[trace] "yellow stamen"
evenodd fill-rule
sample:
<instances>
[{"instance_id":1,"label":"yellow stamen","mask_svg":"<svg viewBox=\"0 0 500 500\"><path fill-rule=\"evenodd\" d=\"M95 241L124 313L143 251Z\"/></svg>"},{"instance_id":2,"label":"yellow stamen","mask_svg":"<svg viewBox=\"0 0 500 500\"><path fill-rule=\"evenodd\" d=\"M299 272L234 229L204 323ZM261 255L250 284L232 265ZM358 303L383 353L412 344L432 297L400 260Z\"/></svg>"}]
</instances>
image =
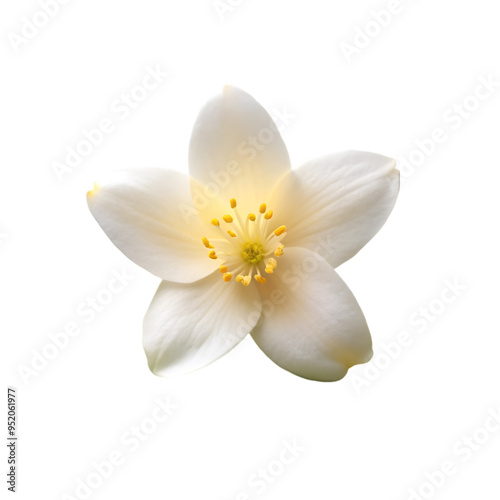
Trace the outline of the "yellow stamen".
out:
<instances>
[{"instance_id":1,"label":"yellow stamen","mask_svg":"<svg viewBox=\"0 0 500 500\"><path fill-rule=\"evenodd\" d=\"M266 283L266 279L259 275L255 275L254 277L256 281L257 281L262 284Z\"/></svg>"},{"instance_id":2,"label":"yellow stamen","mask_svg":"<svg viewBox=\"0 0 500 500\"><path fill-rule=\"evenodd\" d=\"M244 286L248 286L250 284L251 280L251 276L247 275L246 277L245 275L242 281L242 283Z\"/></svg>"},{"instance_id":3,"label":"yellow stamen","mask_svg":"<svg viewBox=\"0 0 500 500\"><path fill-rule=\"evenodd\" d=\"M218 220L218 219L215 218L211 220L211 224L213 224L215 226L219 226L220 224Z\"/></svg>"},{"instance_id":4,"label":"yellow stamen","mask_svg":"<svg viewBox=\"0 0 500 500\"><path fill-rule=\"evenodd\" d=\"M225 222L228 223L232 223L233 221L233 220L232 216L228 215L225 215L222 217Z\"/></svg>"},{"instance_id":5,"label":"yellow stamen","mask_svg":"<svg viewBox=\"0 0 500 500\"><path fill-rule=\"evenodd\" d=\"M244 280L244 276L240 274L238 274L235 279L236 282L242 282Z\"/></svg>"},{"instance_id":6,"label":"yellow stamen","mask_svg":"<svg viewBox=\"0 0 500 500\"><path fill-rule=\"evenodd\" d=\"M229 230L226 232L232 237L237 237L237 236L233 231Z\"/></svg>"},{"instance_id":7,"label":"yellow stamen","mask_svg":"<svg viewBox=\"0 0 500 500\"><path fill-rule=\"evenodd\" d=\"M286 226L283 225L279 227L274 231L274 233L277 237L278 236L282 235L286 230Z\"/></svg>"},{"instance_id":8,"label":"yellow stamen","mask_svg":"<svg viewBox=\"0 0 500 500\"><path fill-rule=\"evenodd\" d=\"M233 197L230 201L230 205L233 210L237 205L237 203L235 199Z\"/></svg>"},{"instance_id":9,"label":"yellow stamen","mask_svg":"<svg viewBox=\"0 0 500 500\"><path fill-rule=\"evenodd\" d=\"M223 279L225 282L229 282L232 278L232 273L228 273L230 272L223 274Z\"/></svg>"},{"instance_id":10,"label":"yellow stamen","mask_svg":"<svg viewBox=\"0 0 500 500\"><path fill-rule=\"evenodd\" d=\"M255 222L256 218L255 214L251 213L248 214L248 219L253 222L254 220Z\"/></svg>"},{"instance_id":11,"label":"yellow stamen","mask_svg":"<svg viewBox=\"0 0 500 500\"><path fill-rule=\"evenodd\" d=\"M226 273L228 269L229 268L225 265L221 265L219 268L220 272L222 273Z\"/></svg>"},{"instance_id":12,"label":"yellow stamen","mask_svg":"<svg viewBox=\"0 0 500 500\"><path fill-rule=\"evenodd\" d=\"M217 259L217 256L215 251L213 250L208 253L208 255L209 257L214 260Z\"/></svg>"},{"instance_id":13,"label":"yellow stamen","mask_svg":"<svg viewBox=\"0 0 500 500\"><path fill-rule=\"evenodd\" d=\"M274 270L277 266L277 262L275 259L271 258L269 258L266 265L265 272L269 274L275 273L274 272Z\"/></svg>"},{"instance_id":14,"label":"yellow stamen","mask_svg":"<svg viewBox=\"0 0 500 500\"><path fill-rule=\"evenodd\" d=\"M259 212L262 214L264 214L266 211L267 205L264 203L262 203L259 208Z\"/></svg>"},{"instance_id":15,"label":"yellow stamen","mask_svg":"<svg viewBox=\"0 0 500 500\"><path fill-rule=\"evenodd\" d=\"M276 260L273 258L269 258L267 262L267 266L269 267L276 268L278 264Z\"/></svg>"},{"instance_id":16,"label":"yellow stamen","mask_svg":"<svg viewBox=\"0 0 500 500\"><path fill-rule=\"evenodd\" d=\"M273 217L273 212L272 210L265 212L264 218L267 220L271 219L272 215Z\"/></svg>"},{"instance_id":17,"label":"yellow stamen","mask_svg":"<svg viewBox=\"0 0 500 500\"><path fill-rule=\"evenodd\" d=\"M214 247L214 246L210 244L209 240L205 237L201 237L202 241L205 247L208 248L213 249Z\"/></svg>"},{"instance_id":18,"label":"yellow stamen","mask_svg":"<svg viewBox=\"0 0 500 500\"><path fill-rule=\"evenodd\" d=\"M275 249L274 254L277 258L278 257L282 256L284 252L284 245L280 245Z\"/></svg>"}]
</instances>

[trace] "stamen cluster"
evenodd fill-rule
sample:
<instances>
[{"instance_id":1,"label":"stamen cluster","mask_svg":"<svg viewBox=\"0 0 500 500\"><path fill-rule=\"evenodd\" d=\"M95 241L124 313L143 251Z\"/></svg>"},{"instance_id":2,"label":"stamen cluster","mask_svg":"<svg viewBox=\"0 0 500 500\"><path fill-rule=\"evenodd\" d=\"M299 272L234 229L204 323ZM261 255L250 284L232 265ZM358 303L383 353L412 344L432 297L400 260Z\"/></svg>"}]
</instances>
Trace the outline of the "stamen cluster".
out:
<instances>
[{"instance_id":1,"label":"stamen cluster","mask_svg":"<svg viewBox=\"0 0 500 500\"><path fill-rule=\"evenodd\" d=\"M267 205L262 202L257 213L249 213L244 220L237 210L237 201L233 197L229 203L234 215L227 214L222 216L222 221L216 218L211 220L211 224L220 230L220 238L207 239L204 235L201 239L204 246L209 249L208 257L212 259L221 259L222 263L219 268L225 282L230 282L235 274L235 281L247 286L251 283L252 278L263 285L267 279L262 275L261 270L265 273L272 274L279 264L274 257L278 258L284 254L284 245L280 242L286 235L286 226L280 226L269 232L269 225L273 215L273 210L267 210Z\"/></svg>"}]
</instances>

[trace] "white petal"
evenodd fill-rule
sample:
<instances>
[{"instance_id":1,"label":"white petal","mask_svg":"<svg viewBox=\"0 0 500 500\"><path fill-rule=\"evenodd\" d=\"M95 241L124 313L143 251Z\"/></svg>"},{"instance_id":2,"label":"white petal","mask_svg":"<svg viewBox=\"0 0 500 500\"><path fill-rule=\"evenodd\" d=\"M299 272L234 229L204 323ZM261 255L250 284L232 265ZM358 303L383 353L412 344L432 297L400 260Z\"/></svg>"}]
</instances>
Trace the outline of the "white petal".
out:
<instances>
[{"instance_id":1,"label":"white petal","mask_svg":"<svg viewBox=\"0 0 500 500\"><path fill-rule=\"evenodd\" d=\"M276 187L270 206L274 210L276 223L286 225L287 233L284 245L305 247L321 254L335 268L356 254L382 227L393 208L399 191L399 171L395 169L395 160L377 154L362 152L348 151L325 157L309 162L285 176Z\"/></svg>"},{"instance_id":2,"label":"white petal","mask_svg":"<svg viewBox=\"0 0 500 500\"><path fill-rule=\"evenodd\" d=\"M93 215L112 242L131 260L162 279L181 282L191 282L205 277L218 267L218 263L207 256L207 250L203 245L201 239L205 230L192 204L188 177L181 173L164 169L143 168L125 170L114 172L98 183L95 189L88 193L87 198L89 207Z\"/></svg>"},{"instance_id":3,"label":"white petal","mask_svg":"<svg viewBox=\"0 0 500 500\"><path fill-rule=\"evenodd\" d=\"M235 197L243 210L256 210L260 203L267 201L272 189L280 177L290 170L290 161L286 147L276 126L271 117L253 97L238 88L226 86L220 95L209 101L201 111L194 126L189 149L189 167L190 175L206 186L210 186L225 201Z\"/></svg>"},{"instance_id":4,"label":"white petal","mask_svg":"<svg viewBox=\"0 0 500 500\"><path fill-rule=\"evenodd\" d=\"M321 381L333 381L341 379L350 367L356 364L367 362L372 357L371 337L363 314L354 296L332 267L318 255L308 250L297 248L285 248L285 254L278 259L278 268L266 284L259 288L263 302L263 313L259 323L252 333L252 337L267 356L282 368L304 378Z\"/></svg>"},{"instance_id":5,"label":"white petal","mask_svg":"<svg viewBox=\"0 0 500 500\"><path fill-rule=\"evenodd\" d=\"M242 340L256 324L261 314L261 301L255 286L244 287L233 281L225 284L219 271L195 283L185 284L162 282L144 319L144 332L143 343L151 371L160 376L171 376L190 372L209 364L228 352Z\"/></svg>"}]
</instances>

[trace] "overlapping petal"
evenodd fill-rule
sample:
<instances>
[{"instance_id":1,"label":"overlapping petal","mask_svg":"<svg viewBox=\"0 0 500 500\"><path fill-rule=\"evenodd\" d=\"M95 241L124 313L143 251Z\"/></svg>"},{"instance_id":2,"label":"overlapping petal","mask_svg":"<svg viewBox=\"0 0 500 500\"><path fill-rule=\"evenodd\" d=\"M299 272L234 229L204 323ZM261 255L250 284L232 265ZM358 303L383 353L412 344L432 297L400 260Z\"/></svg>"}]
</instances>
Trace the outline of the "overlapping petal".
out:
<instances>
[{"instance_id":1,"label":"overlapping petal","mask_svg":"<svg viewBox=\"0 0 500 500\"><path fill-rule=\"evenodd\" d=\"M164 169L144 168L116 171L105 177L87 196L88 204L92 214L110 239L126 256L139 265L162 279L185 283L195 281L208 275L218 267L217 263L207 257L207 253L201 242L205 230L192 203L188 177L181 173Z\"/></svg>"},{"instance_id":2,"label":"overlapping petal","mask_svg":"<svg viewBox=\"0 0 500 500\"><path fill-rule=\"evenodd\" d=\"M286 225L288 234L286 240L287 245L307 248L319 253L335 268L356 254L382 227L393 208L399 191L399 171L395 169L395 160L377 154L353 151L346 151L314 160L295 170L290 171L277 185L270 202L274 209L276 223Z\"/></svg>"},{"instance_id":3,"label":"overlapping petal","mask_svg":"<svg viewBox=\"0 0 500 500\"><path fill-rule=\"evenodd\" d=\"M363 314L354 296L332 267L320 256L308 250L299 248L285 248L285 254L279 259L278 270L265 285L259 288L265 306L260 321L252 333L252 337L267 356L281 367L299 376L309 379L321 381L333 381L341 379L351 366L368 361L372 355L371 337Z\"/></svg>"},{"instance_id":4,"label":"overlapping petal","mask_svg":"<svg viewBox=\"0 0 500 500\"><path fill-rule=\"evenodd\" d=\"M208 365L232 349L251 331L260 318L262 305L256 287L244 287L234 282L224 283L218 271L194 284L186 284L162 282L145 317L143 343L151 371L158 375L169 376L187 373Z\"/></svg>"}]
</instances>

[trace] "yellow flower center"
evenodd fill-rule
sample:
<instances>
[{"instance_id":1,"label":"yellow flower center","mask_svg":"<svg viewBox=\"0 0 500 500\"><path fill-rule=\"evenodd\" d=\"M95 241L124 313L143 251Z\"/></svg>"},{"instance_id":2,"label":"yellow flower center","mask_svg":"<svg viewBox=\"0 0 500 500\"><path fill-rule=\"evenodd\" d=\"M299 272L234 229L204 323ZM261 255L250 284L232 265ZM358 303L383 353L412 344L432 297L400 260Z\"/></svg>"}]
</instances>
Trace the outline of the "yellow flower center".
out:
<instances>
[{"instance_id":1,"label":"yellow flower center","mask_svg":"<svg viewBox=\"0 0 500 500\"><path fill-rule=\"evenodd\" d=\"M251 264L258 264L263 259L265 254L263 246L259 243L244 243L242 255L245 260Z\"/></svg>"},{"instance_id":2,"label":"yellow flower center","mask_svg":"<svg viewBox=\"0 0 500 500\"><path fill-rule=\"evenodd\" d=\"M228 214L222 216L222 221L216 218L211 220L211 224L221 232L221 237L209 240L204 235L201 239L204 246L209 249L208 257L214 260L221 259L222 263L219 267L224 282L230 282L235 274L235 281L246 286L250 284L253 278L259 283L264 284L266 280L261 273L273 274L279 262L273 257L280 257L284 252L284 245L280 242L286 235L286 226L280 226L270 231L269 222L273 216L273 210L267 210L267 206L264 202L260 205L257 215L250 212L244 220L238 212L236 199L232 198L229 203L234 215Z\"/></svg>"}]
</instances>

